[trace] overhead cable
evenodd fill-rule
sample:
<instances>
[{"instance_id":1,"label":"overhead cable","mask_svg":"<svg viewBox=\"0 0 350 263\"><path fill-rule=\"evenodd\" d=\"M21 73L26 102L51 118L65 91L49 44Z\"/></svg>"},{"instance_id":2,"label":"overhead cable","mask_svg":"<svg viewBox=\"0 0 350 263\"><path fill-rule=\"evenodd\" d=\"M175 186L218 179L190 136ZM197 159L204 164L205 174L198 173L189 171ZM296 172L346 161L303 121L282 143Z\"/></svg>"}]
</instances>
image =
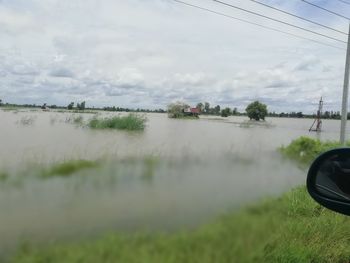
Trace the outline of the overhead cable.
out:
<instances>
[{"instance_id":1,"label":"overhead cable","mask_svg":"<svg viewBox=\"0 0 350 263\"><path fill-rule=\"evenodd\" d=\"M311 20L295 14L291 13L275 7L261 2L256 0L249 0L251 1L264 6L272 9L283 13L293 17L295 17L299 19L303 20L316 25L329 29L345 35L349 35L345 32L328 26ZM340 1L342 0L338 0Z\"/></svg>"},{"instance_id":2,"label":"overhead cable","mask_svg":"<svg viewBox=\"0 0 350 263\"><path fill-rule=\"evenodd\" d=\"M330 10L318 5L313 3L306 0L300 0L303 2L312 6L320 9L332 14L337 16L340 17L344 18L348 20L350 20L350 18L335 12Z\"/></svg>"},{"instance_id":3,"label":"overhead cable","mask_svg":"<svg viewBox=\"0 0 350 263\"><path fill-rule=\"evenodd\" d=\"M347 42L334 37L328 36L324 34L299 26L280 20L273 18L269 16L265 15L243 8L221 1L217 0L211 0L213 1L222 5L223 5L242 11L261 17L262 17L269 20L293 27L310 33L324 37L330 39L347 44Z\"/></svg>"},{"instance_id":4,"label":"overhead cable","mask_svg":"<svg viewBox=\"0 0 350 263\"><path fill-rule=\"evenodd\" d=\"M350 3L344 0L337 0L340 2L350 5Z\"/></svg>"},{"instance_id":5,"label":"overhead cable","mask_svg":"<svg viewBox=\"0 0 350 263\"><path fill-rule=\"evenodd\" d=\"M252 22L244 19L239 18L226 14L219 12L203 7L195 5L179 0L172 0L174 1L181 4L195 8L218 15L232 19L263 28L273 31L281 33L295 37L301 39L310 41L319 44L337 49L344 50L346 49L333 45L309 38L298 35L288 32L271 27Z\"/></svg>"}]
</instances>

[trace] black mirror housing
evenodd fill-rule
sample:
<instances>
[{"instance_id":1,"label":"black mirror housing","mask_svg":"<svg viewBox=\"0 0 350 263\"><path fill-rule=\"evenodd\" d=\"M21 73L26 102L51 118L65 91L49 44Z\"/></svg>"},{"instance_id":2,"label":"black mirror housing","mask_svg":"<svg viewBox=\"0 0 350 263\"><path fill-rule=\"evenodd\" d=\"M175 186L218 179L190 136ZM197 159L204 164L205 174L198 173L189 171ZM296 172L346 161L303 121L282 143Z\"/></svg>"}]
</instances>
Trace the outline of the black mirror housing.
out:
<instances>
[{"instance_id":1,"label":"black mirror housing","mask_svg":"<svg viewBox=\"0 0 350 263\"><path fill-rule=\"evenodd\" d=\"M339 148L337 149L331 150L324 153L317 157L310 167L307 177L307 190L313 199L323 206L329 209L346 215L350 215L350 148Z\"/></svg>"}]
</instances>

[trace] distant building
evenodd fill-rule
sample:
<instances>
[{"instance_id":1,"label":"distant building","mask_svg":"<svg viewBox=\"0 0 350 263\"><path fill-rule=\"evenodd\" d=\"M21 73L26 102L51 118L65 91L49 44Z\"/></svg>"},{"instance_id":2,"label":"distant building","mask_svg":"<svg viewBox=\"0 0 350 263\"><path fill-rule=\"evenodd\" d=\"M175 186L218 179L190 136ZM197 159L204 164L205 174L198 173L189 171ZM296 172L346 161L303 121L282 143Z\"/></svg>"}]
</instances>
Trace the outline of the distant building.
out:
<instances>
[{"instance_id":1,"label":"distant building","mask_svg":"<svg viewBox=\"0 0 350 263\"><path fill-rule=\"evenodd\" d=\"M198 117L200 113L200 110L201 109L188 107L184 109L184 112L185 116L191 116Z\"/></svg>"}]
</instances>

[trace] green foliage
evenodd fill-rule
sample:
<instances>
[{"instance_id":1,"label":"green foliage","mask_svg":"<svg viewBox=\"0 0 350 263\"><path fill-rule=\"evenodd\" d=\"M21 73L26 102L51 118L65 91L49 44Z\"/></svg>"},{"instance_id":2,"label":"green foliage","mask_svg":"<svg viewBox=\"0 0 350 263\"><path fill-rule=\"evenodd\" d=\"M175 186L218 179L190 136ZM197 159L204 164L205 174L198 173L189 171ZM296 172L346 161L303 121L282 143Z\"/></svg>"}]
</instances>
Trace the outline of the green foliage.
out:
<instances>
[{"instance_id":1,"label":"green foliage","mask_svg":"<svg viewBox=\"0 0 350 263\"><path fill-rule=\"evenodd\" d=\"M86 104L84 100L82 103L77 103L77 109L81 111L85 110L85 104Z\"/></svg>"},{"instance_id":2,"label":"green foliage","mask_svg":"<svg viewBox=\"0 0 350 263\"><path fill-rule=\"evenodd\" d=\"M136 114L131 113L126 116L118 116L107 118L101 118L95 117L89 121L88 126L89 127L93 129L116 129L133 131L144 130L147 119L143 116Z\"/></svg>"},{"instance_id":3,"label":"green foliage","mask_svg":"<svg viewBox=\"0 0 350 263\"><path fill-rule=\"evenodd\" d=\"M204 105L204 109L206 114L207 113L208 114L210 110L210 106L209 102L205 102Z\"/></svg>"},{"instance_id":4,"label":"green foliage","mask_svg":"<svg viewBox=\"0 0 350 263\"><path fill-rule=\"evenodd\" d=\"M74 102L71 102L67 107L68 110L72 110L74 106Z\"/></svg>"},{"instance_id":5,"label":"green foliage","mask_svg":"<svg viewBox=\"0 0 350 263\"><path fill-rule=\"evenodd\" d=\"M96 240L64 244L52 244L43 248L27 246L23 247L12 260L13 263L65 262L69 263L82 262L130 262L175 263L179 262L190 263L233 262L253 263L288 262L308 263L313 262L350 262L350 219L346 217L323 208L311 199L307 193L305 187L301 187L290 192L279 198L267 200L258 204L244 209L238 213L229 214L212 223L191 231L168 234L155 233L151 234L120 235L114 234Z\"/></svg>"},{"instance_id":6,"label":"green foliage","mask_svg":"<svg viewBox=\"0 0 350 263\"><path fill-rule=\"evenodd\" d=\"M336 148L340 146L339 142L335 141L329 141L321 142L320 140L302 136L302 137L292 141L287 147L281 147L280 150L284 156L294 160L305 166L310 164L318 155L328 150ZM347 145L350 146L350 142L348 142Z\"/></svg>"},{"instance_id":7,"label":"green foliage","mask_svg":"<svg viewBox=\"0 0 350 263\"><path fill-rule=\"evenodd\" d=\"M41 172L41 177L46 178L48 178L56 176L68 176L73 174L81 170L98 167L99 163L95 161L81 160L70 160L72 161L67 161L62 163L56 164L50 168L46 169Z\"/></svg>"},{"instance_id":8,"label":"green foliage","mask_svg":"<svg viewBox=\"0 0 350 263\"><path fill-rule=\"evenodd\" d=\"M204 108L204 104L200 102L200 103L197 104L196 108L199 109L200 112L203 112Z\"/></svg>"},{"instance_id":9,"label":"green foliage","mask_svg":"<svg viewBox=\"0 0 350 263\"><path fill-rule=\"evenodd\" d=\"M169 118L183 118L185 117L184 110L189 107L190 107L189 105L183 102L175 102L177 103L172 103L168 105L168 110L167 108Z\"/></svg>"},{"instance_id":10,"label":"green foliage","mask_svg":"<svg viewBox=\"0 0 350 263\"><path fill-rule=\"evenodd\" d=\"M261 120L265 120L265 116L267 115L267 107L266 105L259 102L260 101L255 101L247 106L246 111L248 116L251 120L253 119L257 121Z\"/></svg>"},{"instance_id":11,"label":"green foliage","mask_svg":"<svg viewBox=\"0 0 350 263\"><path fill-rule=\"evenodd\" d=\"M221 112L221 117L227 117L231 115L232 115L231 109L227 107L228 108L223 109Z\"/></svg>"},{"instance_id":12,"label":"green foliage","mask_svg":"<svg viewBox=\"0 0 350 263\"><path fill-rule=\"evenodd\" d=\"M220 113L220 109L221 109L220 105L216 105L218 106L215 106L214 110L214 114L215 114L219 115Z\"/></svg>"}]
</instances>

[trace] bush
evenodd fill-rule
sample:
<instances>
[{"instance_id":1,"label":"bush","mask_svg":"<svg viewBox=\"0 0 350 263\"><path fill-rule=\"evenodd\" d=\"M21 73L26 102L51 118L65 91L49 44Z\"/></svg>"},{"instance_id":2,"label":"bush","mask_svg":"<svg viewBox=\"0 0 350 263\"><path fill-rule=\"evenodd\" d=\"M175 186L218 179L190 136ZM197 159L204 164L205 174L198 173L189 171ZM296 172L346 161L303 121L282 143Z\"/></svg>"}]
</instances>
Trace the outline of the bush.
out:
<instances>
[{"instance_id":1,"label":"bush","mask_svg":"<svg viewBox=\"0 0 350 263\"><path fill-rule=\"evenodd\" d=\"M143 116L142 116L130 113L132 114L130 114L126 116L117 116L109 118L102 118L95 117L89 121L88 126L89 127L93 129L110 129L131 130L129 131L136 130L144 130L147 119Z\"/></svg>"},{"instance_id":2,"label":"bush","mask_svg":"<svg viewBox=\"0 0 350 263\"><path fill-rule=\"evenodd\" d=\"M340 143L336 141L328 141L322 142L319 140L303 136L293 141L286 147L281 147L280 150L284 156L297 161L301 164L306 166L310 164L318 155L328 150L340 147ZM350 144L348 141L347 145L350 146Z\"/></svg>"}]
</instances>

